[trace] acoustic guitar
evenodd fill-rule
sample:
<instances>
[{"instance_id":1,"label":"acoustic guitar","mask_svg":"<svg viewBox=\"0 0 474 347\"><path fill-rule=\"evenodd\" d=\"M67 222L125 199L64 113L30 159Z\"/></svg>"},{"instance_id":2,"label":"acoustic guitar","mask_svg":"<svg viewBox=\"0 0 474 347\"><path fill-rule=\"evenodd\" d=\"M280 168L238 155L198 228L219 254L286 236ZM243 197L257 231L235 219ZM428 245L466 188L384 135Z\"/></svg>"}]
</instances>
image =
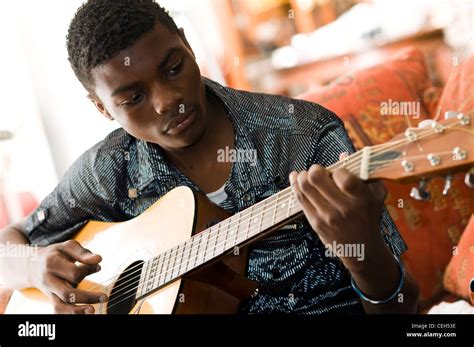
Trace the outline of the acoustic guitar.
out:
<instances>
[{"instance_id":1,"label":"acoustic guitar","mask_svg":"<svg viewBox=\"0 0 474 347\"><path fill-rule=\"evenodd\" d=\"M101 271L89 276L77 286L81 289L107 293L109 301L94 305L97 314L153 313L167 314L174 313L236 313L240 305L258 291L258 284L244 277L247 262L246 245L265 236L302 216L302 210L289 187L232 216L208 200L205 196L183 186L170 191L139 216L128 221L119 223L110 223L90 221L78 232L74 239L93 252L102 256ZM461 113L456 118L440 122L433 121L426 128L410 128L389 142L379 145L367 147L328 167L329 171L345 168L364 180L386 179L408 182L427 177L469 170L474 161L474 131L470 117ZM53 307L48 298L37 289L30 288L14 292L7 308L6 313L53 313ZM466 176L466 184L474 187L474 176L472 168Z\"/></svg>"}]
</instances>

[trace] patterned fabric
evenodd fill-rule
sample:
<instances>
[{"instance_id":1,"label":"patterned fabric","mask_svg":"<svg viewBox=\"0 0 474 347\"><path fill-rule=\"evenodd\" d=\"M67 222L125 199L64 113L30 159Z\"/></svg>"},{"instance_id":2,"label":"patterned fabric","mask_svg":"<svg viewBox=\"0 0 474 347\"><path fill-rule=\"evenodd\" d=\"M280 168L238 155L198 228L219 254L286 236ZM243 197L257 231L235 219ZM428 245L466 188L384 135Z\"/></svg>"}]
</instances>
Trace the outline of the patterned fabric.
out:
<instances>
[{"instance_id":1,"label":"patterned fabric","mask_svg":"<svg viewBox=\"0 0 474 347\"><path fill-rule=\"evenodd\" d=\"M466 299L469 299L472 291L474 294L474 289L471 290L470 284L474 279L474 213L470 219L469 223L464 231L455 251L446 269L444 276L444 287L450 292Z\"/></svg>"},{"instance_id":2,"label":"patterned fabric","mask_svg":"<svg viewBox=\"0 0 474 347\"><path fill-rule=\"evenodd\" d=\"M234 162L229 180L224 184L228 198L219 205L230 212L234 213L242 210L288 186L288 176L291 171L307 169L313 162L327 166L337 161L341 152L353 152L353 147L340 120L331 112L318 105L303 101L277 96L244 92L223 87L215 82L204 79L207 93L213 93L224 103L235 130L236 150L256 150L257 158L256 162L242 161ZM159 146L133 138L122 129L117 129L101 142L83 154L68 171L56 188L27 220L26 232L32 242L43 246L68 239L90 219L104 221L125 221L140 214L160 197L176 186L186 185L200 192L198 187L166 160ZM261 293L241 307L243 312L256 313L291 312L299 313L362 312L362 305L350 285L350 276L338 259L325 257L325 249L306 221L302 220L292 226L254 244L249 253L248 277L261 283ZM407 248L385 210L381 228L384 238L398 256Z\"/></svg>"},{"instance_id":3,"label":"patterned fabric","mask_svg":"<svg viewBox=\"0 0 474 347\"><path fill-rule=\"evenodd\" d=\"M380 144L390 140L395 135L404 132L408 125L406 117L396 115L381 115L381 104L387 100L411 102L420 102L420 118L409 117L410 125L416 127L418 122L426 118L435 118L438 104L441 108L440 119L444 119L444 111L459 111L474 118L474 55L467 59L454 68L453 73L439 100L439 93L430 80L424 54L418 49L409 48L397 53L394 58L372 67L342 76L335 82L326 87L306 93L298 98L320 104L337 114L344 122L346 128L356 148L360 149L364 146ZM427 189L431 194L430 201L417 201L409 197L413 184L404 184L394 181L385 182L388 194L385 204L399 231L411 249L402 256L406 266L418 283L420 293L418 303L421 311L432 305L433 300L444 294L443 274L452 256L452 249L458 242L474 210L474 195L471 189L464 184L464 172L453 175L452 186L447 196L442 194L446 182L440 177L436 177L427 182Z\"/></svg>"}]
</instances>

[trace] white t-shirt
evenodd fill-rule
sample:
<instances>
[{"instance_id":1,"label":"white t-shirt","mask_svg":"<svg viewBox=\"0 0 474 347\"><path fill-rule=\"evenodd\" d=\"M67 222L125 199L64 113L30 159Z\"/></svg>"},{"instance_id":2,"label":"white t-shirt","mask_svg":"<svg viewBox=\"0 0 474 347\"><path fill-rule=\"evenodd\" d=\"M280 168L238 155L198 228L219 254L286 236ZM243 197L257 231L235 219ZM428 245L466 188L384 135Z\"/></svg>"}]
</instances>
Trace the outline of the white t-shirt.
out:
<instances>
[{"instance_id":1,"label":"white t-shirt","mask_svg":"<svg viewBox=\"0 0 474 347\"><path fill-rule=\"evenodd\" d=\"M227 198L227 194L224 189L225 187L225 183L222 187L215 191L207 194L206 195L212 202L218 205L222 202Z\"/></svg>"}]
</instances>

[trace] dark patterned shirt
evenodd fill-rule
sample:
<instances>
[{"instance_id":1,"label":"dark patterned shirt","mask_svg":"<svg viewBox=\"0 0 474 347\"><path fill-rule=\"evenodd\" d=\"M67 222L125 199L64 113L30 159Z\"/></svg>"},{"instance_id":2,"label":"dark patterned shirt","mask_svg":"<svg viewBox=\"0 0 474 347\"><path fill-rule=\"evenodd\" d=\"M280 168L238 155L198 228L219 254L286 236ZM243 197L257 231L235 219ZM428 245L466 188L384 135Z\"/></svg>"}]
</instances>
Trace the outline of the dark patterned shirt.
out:
<instances>
[{"instance_id":1,"label":"dark patterned shirt","mask_svg":"<svg viewBox=\"0 0 474 347\"><path fill-rule=\"evenodd\" d=\"M353 147L340 120L331 112L317 104L278 96L236 91L204 78L207 93L214 93L223 103L234 126L236 150L256 151L256 161L240 160L233 163L231 174L225 185L226 199L219 205L231 213L240 211L288 186L288 175L293 170L307 170L313 162L327 167L337 161L341 152L354 152ZM32 243L42 245L60 242L70 238L89 220L124 222L138 215L176 186L185 185L199 191L199 187L167 161L160 146L134 138L119 128L83 154L64 175L55 189L27 219L25 231ZM361 302L350 285L350 275L337 258L326 256L324 247L314 231L304 219L253 244L250 250L247 276L261 284L260 294L243 305L242 312L265 313L288 312L298 313L363 312ZM385 210L381 223L381 231L392 252L400 256L406 246Z\"/></svg>"}]
</instances>

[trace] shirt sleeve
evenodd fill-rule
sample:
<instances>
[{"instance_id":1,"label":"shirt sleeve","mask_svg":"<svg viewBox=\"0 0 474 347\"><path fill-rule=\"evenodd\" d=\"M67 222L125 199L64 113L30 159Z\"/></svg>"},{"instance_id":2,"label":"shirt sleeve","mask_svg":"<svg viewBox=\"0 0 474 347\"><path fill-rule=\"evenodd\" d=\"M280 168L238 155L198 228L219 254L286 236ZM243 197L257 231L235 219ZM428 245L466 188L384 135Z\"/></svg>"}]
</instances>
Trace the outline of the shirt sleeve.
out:
<instances>
[{"instance_id":1,"label":"shirt sleeve","mask_svg":"<svg viewBox=\"0 0 474 347\"><path fill-rule=\"evenodd\" d=\"M94 147L83 154L68 170L55 188L26 219L24 225L24 232L32 244L43 246L64 241L73 237L76 232L90 220L112 221L114 213L113 202L106 199L99 183L97 168L95 167L96 151Z\"/></svg>"},{"instance_id":2,"label":"shirt sleeve","mask_svg":"<svg viewBox=\"0 0 474 347\"><path fill-rule=\"evenodd\" d=\"M318 139L314 153L315 153L308 164L308 168L311 164L316 163L326 167L338 161L340 153L347 152L350 154L355 152L355 149L341 121L337 118L332 122L328 123L322 130ZM406 244L396 227L385 206L384 208L381 220L381 232L384 240L394 255L398 257L408 249Z\"/></svg>"}]
</instances>

